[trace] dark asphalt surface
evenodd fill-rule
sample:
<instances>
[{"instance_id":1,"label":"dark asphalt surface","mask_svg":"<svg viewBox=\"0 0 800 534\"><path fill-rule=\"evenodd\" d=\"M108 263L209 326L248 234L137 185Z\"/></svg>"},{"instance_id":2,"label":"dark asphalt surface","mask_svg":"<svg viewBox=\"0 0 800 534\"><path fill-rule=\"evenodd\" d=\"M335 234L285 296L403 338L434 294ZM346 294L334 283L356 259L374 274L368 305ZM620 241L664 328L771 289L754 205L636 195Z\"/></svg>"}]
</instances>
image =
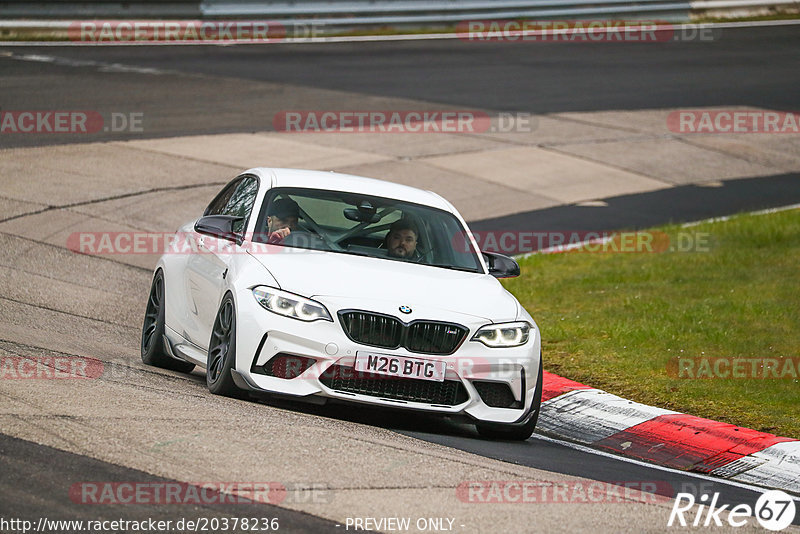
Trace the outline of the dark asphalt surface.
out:
<instances>
[{"instance_id":1,"label":"dark asphalt surface","mask_svg":"<svg viewBox=\"0 0 800 534\"><path fill-rule=\"evenodd\" d=\"M145 133L105 133L71 136L1 136L0 146L18 146L207 133L240 132L271 129L274 112L290 109L339 109L336 97L311 95L250 82L265 82L361 93L373 96L410 98L430 103L489 110L539 113L742 105L781 110L800 110L800 32L796 26L715 30L713 41L642 43L491 43L454 40L369 43L296 44L222 46L4 47L0 42L0 105L4 110L55 109L143 112L147 118ZM53 57L43 61L21 61L2 55ZM130 66L157 69L155 73L125 71Z\"/></svg>"},{"instance_id":2,"label":"dark asphalt surface","mask_svg":"<svg viewBox=\"0 0 800 534\"><path fill-rule=\"evenodd\" d=\"M3 110L36 109L80 109L141 111L153 119L144 135L154 137L207 133L240 132L269 129L274 112L283 109L312 109L331 105L331 100L304 101L291 91L266 89L248 82L271 82L421 100L432 103L502 111L548 112L646 109L663 107L741 105L790 110L800 110L800 31L795 27L724 30L715 41L653 44L477 43L450 41L320 45L75 48L0 48L14 55L42 54L70 61L25 61L0 56L0 104ZM722 188L686 187L610 199L608 208L560 207L474 223L474 230L505 228L586 230L641 227L800 202L800 181L797 174L726 182ZM722 492L721 503L754 503L758 495L752 491L599 456L533 438L525 443L497 443L478 439L471 427L424 416L348 410L342 407L294 407L321 415L383 426L419 438L482 455L554 472L608 481L664 481L675 491ZM4 517L111 518L177 517L208 513L237 515L238 509L157 508L132 506L102 508L74 505L67 496L70 483L83 480L154 480L151 475L0 435L0 514ZM0 147L41 145L143 137L138 134L101 133L94 136L0 136ZM334 524L303 514L253 504L264 515L278 515L290 531L331 531ZM153 68L174 73L108 72L112 64Z\"/></svg>"},{"instance_id":3,"label":"dark asphalt surface","mask_svg":"<svg viewBox=\"0 0 800 534\"><path fill-rule=\"evenodd\" d=\"M756 28L714 29L712 41L641 43L563 43L519 42L495 43L448 40L365 43L304 44L263 46L190 46L161 49L150 47L58 48L59 56L245 79L349 91L498 110L519 110L539 113L577 111L643 109L661 107L741 105L762 106L774 109L797 110L800 79L800 32L796 26ZM52 47L34 51L53 54ZM173 105L198 105L192 100Z\"/></svg>"},{"instance_id":4,"label":"dark asphalt surface","mask_svg":"<svg viewBox=\"0 0 800 534\"><path fill-rule=\"evenodd\" d=\"M138 502L110 504L92 504L90 496L85 499L82 495L99 496L106 503L116 495L125 500L131 495L121 489L111 494L88 490L82 493L82 488L106 487L119 488L113 485L123 483L144 485L175 482L139 471L0 434L0 518L7 521L14 519L32 522L35 529L41 517L54 521L62 520L105 521L123 520L132 521L173 521L169 532L194 531L175 527L180 519L197 522L201 518L227 518L231 526L234 518L258 518L259 530L263 520L278 519L279 531L290 532L341 532L336 523L307 514L258 502L233 502L217 493L201 493L204 504L194 504L195 500L188 496L187 503L169 504ZM80 529L58 529L54 527L43 532L72 532ZM0 525L0 532L21 532L20 528L7 528ZM127 532L141 529L124 528L116 531ZM245 532L249 529L232 529L228 532ZM82 486L82 483L94 483L94 486ZM94 533L101 530L89 529Z\"/></svg>"},{"instance_id":5,"label":"dark asphalt surface","mask_svg":"<svg viewBox=\"0 0 800 534\"><path fill-rule=\"evenodd\" d=\"M526 212L485 220L468 222L473 231L484 232L516 230L529 232L566 231L593 231L632 229L643 229L666 224L696 221L744 212L785 206L800 203L800 174L785 174L775 176L723 181L721 187L704 187L693 185L680 186L651 192L621 196L603 199L607 206L591 206L567 205Z\"/></svg>"}]
</instances>

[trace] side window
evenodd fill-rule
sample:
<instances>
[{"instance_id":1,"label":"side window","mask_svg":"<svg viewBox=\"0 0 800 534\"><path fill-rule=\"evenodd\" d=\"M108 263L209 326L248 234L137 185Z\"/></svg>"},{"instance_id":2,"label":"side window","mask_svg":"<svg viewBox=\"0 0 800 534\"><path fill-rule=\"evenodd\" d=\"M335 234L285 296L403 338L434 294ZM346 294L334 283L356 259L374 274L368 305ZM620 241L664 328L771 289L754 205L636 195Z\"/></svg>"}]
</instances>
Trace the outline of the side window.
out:
<instances>
[{"instance_id":1,"label":"side window","mask_svg":"<svg viewBox=\"0 0 800 534\"><path fill-rule=\"evenodd\" d=\"M234 232L240 233L244 231L250 215L252 211L258 190L258 179L249 176L244 178L236 187L228 201L224 209L222 214L241 217L244 219L233 228Z\"/></svg>"},{"instance_id":2,"label":"side window","mask_svg":"<svg viewBox=\"0 0 800 534\"><path fill-rule=\"evenodd\" d=\"M227 215L243 217L242 221L233 227L233 231L239 233L243 232L245 228L253 207L258 190L258 180L254 177L248 175L229 184L212 202L206 210L205 215Z\"/></svg>"},{"instance_id":3,"label":"side window","mask_svg":"<svg viewBox=\"0 0 800 534\"><path fill-rule=\"evenodd\" d=\"M237 179L228 184L214 199L205 210L204 215L223 215L223 212L231 197L239 184L241 183L242 179Z\"/></svg>"}]
</instances>

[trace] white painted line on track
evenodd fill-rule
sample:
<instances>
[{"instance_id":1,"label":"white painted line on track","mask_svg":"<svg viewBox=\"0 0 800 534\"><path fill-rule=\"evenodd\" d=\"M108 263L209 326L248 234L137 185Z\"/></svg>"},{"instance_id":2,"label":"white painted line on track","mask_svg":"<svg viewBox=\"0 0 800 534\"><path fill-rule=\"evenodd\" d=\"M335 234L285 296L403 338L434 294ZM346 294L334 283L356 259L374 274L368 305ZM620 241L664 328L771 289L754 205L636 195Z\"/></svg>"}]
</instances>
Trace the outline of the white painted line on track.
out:
<instances>
[{"instance_id":1,"label":"white painted line on track","mask_svg":"<svg viewBox=\"0 0 800 534\"><path fill-rule=\"evenodd\" d=\"M24 54L0 53L0 57L8 57L15 60L45 63L51 63L55 65L73 67L96 67L100 72L113 73L131 73L155 75L169 74L187 76L202 76L194 73L176 71L146 67L141 67L90 60L82 60L39 54Z\"/></svg>"},{"instance_id":2,"label":"white painted line on track","mask_svg":"<svg viewBox=\"0 0 800 534\"><path fill-rule=\"evenodd\" d=\"M560 245L551 246L546 248L514 256L517 260L526 258L533 255L558 253L565 252L590 246L602 246L613 241L613 235L600 238L594 238L577 242ZM613 230L612 234L618 233Z\"/></svg>"},{"instance_id":3,"label":"white painted line on track","mask_svg":"<svg viewBox=\"0 0 800 534\"><path fill-rule=\"evenodd\" d=\"M575 450L621 461L661 471L726 485L761 493L772 489L731 480L698 473L680 470L638 460L599 450L580 444L534 433L530 439L535 439L563 446ZM800 496L791 495L794 500L800 503Z\"/></svg>"},{"instance_id":4,"label":"white painted line on track","mask_svg":"<svg viewBox=\"0 0 800 534\"><path fill-rule=\"evenodd\" d=\"M613 240L613 235L623 231L624 230L613 230L608 232L612 235L601 238L595 238L569 244L553 246L542 249L513 256L514 259L519 260L535 255L544 254L558 253L576 249L587 246L602 245ZM733 215L717 217L684 223L680 225L681 229L700 225L708 223L723 222L736 217L751 215L755 216L781 212L796 209L800 209L800 204L794 204L785 206L749 212L738 213Z\"/></svg>"},{"instance_id":5,"label":"white painted line on track","mask_svg":"<svg viewBox=\"0 0 800 534\"><path fill-rule=\"evenodd\" d=\"M473 42L464 37L464 32L446 33L381 35L316 37L276 39L265 41L226 41L222 42L206 41L120 41L98 42L68 41L16 41L0 42L0 46L27 47L138 46L223 46L305 44L376 42L444 40L458 39ZM692 23L649 26L645 28L654 31L678 31L702 29L718 29L772 27L800 25L800 18L795 20L751 21L712 23ZM570 30L558 30L540 31L486 32L484 40L514 36L556 35ZM67 28L76 21L39 22L45 28ZM25 23L24 27L37 27L30 21L0 21L0 28L13 28L15 23ZM620 30L613 28L592 29L593 34ZM628 31L640 31L642 27L632 26Z\"/></svg>"},{"instance_id":6,"label":"white painted line on track","mask_svg":"<svg viewBox=\"0 0 800 534\"><path fill-rule=\"evenodd\" d=\"M680 226L683 228L691 227L708 223L723 222L735 217L748 215L755 216L775 213L797 209L800 209L800 203L786 206L736 214L728 216L723 216L697 221L685 223Z\"/></svg>"}]
</instances>

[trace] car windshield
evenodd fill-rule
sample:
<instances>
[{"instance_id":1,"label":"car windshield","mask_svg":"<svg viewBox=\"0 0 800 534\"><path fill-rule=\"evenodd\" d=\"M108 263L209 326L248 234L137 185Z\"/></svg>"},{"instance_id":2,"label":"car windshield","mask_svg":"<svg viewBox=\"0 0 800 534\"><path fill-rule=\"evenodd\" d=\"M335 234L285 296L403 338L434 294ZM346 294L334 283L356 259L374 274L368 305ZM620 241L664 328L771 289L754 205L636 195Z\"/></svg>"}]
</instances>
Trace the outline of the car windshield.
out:
<instances>
[{"instance_id":1,"label":"car windshield","mask_svg":"<svg viewBox=\"0 0 800 534\"><path fill-rule=\"evenodd\" d=\"M351 193L299 188L277 188L270 191L264 201L253 238L253 242L268 243L295 248L311 249L415 263L471 272L483 272L479 256L466 235L466 230L453 214L443 210L393 199Z\"/></svg>"}]
</instances>

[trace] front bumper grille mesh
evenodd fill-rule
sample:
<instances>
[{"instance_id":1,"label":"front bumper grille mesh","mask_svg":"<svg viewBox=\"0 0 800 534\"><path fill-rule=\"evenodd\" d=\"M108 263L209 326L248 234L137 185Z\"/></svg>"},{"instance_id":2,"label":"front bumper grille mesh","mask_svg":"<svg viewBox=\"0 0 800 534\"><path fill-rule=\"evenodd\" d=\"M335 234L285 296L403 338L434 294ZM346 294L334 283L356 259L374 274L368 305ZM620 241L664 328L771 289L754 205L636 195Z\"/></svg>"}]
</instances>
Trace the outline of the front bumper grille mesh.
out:
<instances>
[{"instance_id":1,"label":"front bumper grille mesh","mask_svg":"<svg viewBox=\"0 0 800 534\"><path fill-rule=\"evenodd\" d=\"M522 403L516 400L510 387L507 383L494 382L488 381L472 381L473 385L476 389L484 403L488 406L502 408L522 408Z\"/></svg>"},{"instance_id":2,"label":"front bumper grille mesh","mask_svg":"<svg viewBox=\"0 0 800 534\"><path fill-rule=\"evenodd\" d=\"M416 379L389 377L356 371L351 367L333 365L322 374L320 381L328 388L339 391L389 399L409 401L448 406L455 406L468 400L468 394L466 389L460 381L447 380L440 382Z\"/></svg>"},{"instance_id":3,"label":"front bumper grille mesh","mask_svg":"<svg viewBox=\"0 0 800 534\"><path fill-rule=\"evenodd\" d=\"M461 343L468 332L466 328L457 325L445 323L425 322L415 322L408 326L406 334L405 347L412 352L432 354L449 354L455 351Z\"/></svg>"},{"instance_id":4,"label":"front bumper grille mesh","mask_svg":"<svg viewBox=\"0 0 800 534\"><path fill-rule=\"evenodd\" d=\"M347 336L352 340L362 344L395 349L401 345L401 341L404 325L396 318L364 312L346 312L340 314L342 325Z\"/></svg>"}]
</instances>

